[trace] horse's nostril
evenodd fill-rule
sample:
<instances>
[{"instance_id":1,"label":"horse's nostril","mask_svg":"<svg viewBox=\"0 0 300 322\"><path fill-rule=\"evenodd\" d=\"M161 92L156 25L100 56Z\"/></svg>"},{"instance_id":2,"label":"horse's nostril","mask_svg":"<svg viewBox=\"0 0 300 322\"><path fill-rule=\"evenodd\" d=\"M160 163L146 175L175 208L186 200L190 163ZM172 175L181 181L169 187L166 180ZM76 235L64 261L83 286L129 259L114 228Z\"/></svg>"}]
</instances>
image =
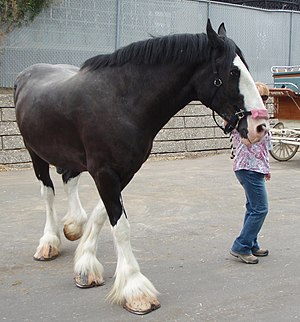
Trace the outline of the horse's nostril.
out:
<instances>
[{"instance_id":1,"label":"horse's nostril","mask_svg":"<svg viewBox=\"0 0 300 322\"><path fill-rule=\"evenodd\" d=\"M257 132L260 133L264 131L265 131L266 127L266 124L262 124L258 126L257 127Z\"/></svg>"}]
</instances>

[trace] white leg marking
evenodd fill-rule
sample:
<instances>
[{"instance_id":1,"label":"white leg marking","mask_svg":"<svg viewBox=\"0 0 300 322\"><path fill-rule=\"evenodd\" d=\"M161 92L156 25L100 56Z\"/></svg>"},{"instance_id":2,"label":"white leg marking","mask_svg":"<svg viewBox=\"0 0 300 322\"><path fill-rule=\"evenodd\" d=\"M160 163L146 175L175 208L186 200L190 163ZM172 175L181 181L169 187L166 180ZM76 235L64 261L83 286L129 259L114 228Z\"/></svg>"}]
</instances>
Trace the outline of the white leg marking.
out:
<instances>
[{"instance_id":1,"label":"white leg marking","mask_svg":"<svg viewBox=\"0 0 300 322\"><path fill-rule=\"evenodd\" d=\"M112 228L118 258L115 276L115 281L112 289L108 297L113 302L120 304L126 305L126 308L135 312L144 312L149 310L155 305L159 308L159 303L157 300L157 291L150 281L140 272L139 266L133 254L130 242L130 226L126 217L123 213L116 226Z\"/></svg>"},{"instance_id":2,"label":"white leg marking","mask_svg":"<svg viewBox=\"0 0 300 322\"><path fill-rule=\"evenodd\" d=\"M41 195L45 201L46 209L46 221L44 229L44 234L40 240L39 245L35 254L34 253L34 258L38 260L49 260L54 258L58 256L59 252L60 244L60 238L56 212L54 205L54 193L52 188L43 185L41 181Z\"/></svg>"},{"instance_id":3,"label":"white leg marking","mask_svg":"<svg viewBox=\"0 0 300 322\"><path fill-rule=\"evenodd\" d=\"M97 260L96 256L97 246L97 242L98 236L105 221L107 217L107 214L101 199L98 204L94 209L86 225L82 236L79 244L76 251L74 268L75 274L75 279L77 286L82 287L89 287L103 284L103 267L101 263Z\"/></svg>"},{"instance_id":4,"label":"white leg marking","mask_svg":"<svg viewBox=\"0 0 300 322\"><path fill-rule=\"evenodd\" d=\"M66 215L63 219L64 227L64 233L66 237L70 240L75 240L79 239L82 235L85 223L87 222L87 215L81 204L79 197L78 190L78 184L80 175L71 179L65 184L64 183L64 188L68 198L68 210Z\"/></svg>"}]
</instances>

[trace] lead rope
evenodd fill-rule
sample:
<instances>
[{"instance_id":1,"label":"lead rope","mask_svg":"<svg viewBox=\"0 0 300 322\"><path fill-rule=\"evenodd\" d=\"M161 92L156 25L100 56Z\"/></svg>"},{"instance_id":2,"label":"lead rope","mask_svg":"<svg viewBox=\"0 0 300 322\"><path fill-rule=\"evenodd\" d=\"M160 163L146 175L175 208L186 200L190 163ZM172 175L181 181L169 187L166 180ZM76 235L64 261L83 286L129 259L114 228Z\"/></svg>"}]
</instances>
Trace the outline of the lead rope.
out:
<instances>
[{"instance_id":1,"label":"lead rope","mask_svg":"<svg viewBox=\"0 0 300 322\"><path fill-rule=\"evenodd\" d=\"M230 155L230 159L234 159L235 157L235 149L236 149L233 143L233 136L231 132L229 137L230 143L230 148L231 150Z\"/></svg>"},{"instance_id":2,"label":"lead rope","mask_svg":"<svg viewBox=\"0 0 300 322\"><path fill-rule=\"evenodd\" d=\"M216 119L215 112L213 109L212 112L213 120L214 120L216 125L225 133L225 128L218 123Z\"/></svg>"},{"instance_id":3,"label":"lead rope","mask_svg":"<svg viewBox=\"0 0 300 322\"><path fill-rule=\"evenodd\" d=\"M235 155L235 148L233 142L233 136L231 131L229 135L230 147L230 151L231 149L230 155L230 159L234 159ZM212 111L212 115L215 122L218 127L225 133L225 128L218 124L218 123L215 116L215 111Z\"/></svg>"}]
</instances>

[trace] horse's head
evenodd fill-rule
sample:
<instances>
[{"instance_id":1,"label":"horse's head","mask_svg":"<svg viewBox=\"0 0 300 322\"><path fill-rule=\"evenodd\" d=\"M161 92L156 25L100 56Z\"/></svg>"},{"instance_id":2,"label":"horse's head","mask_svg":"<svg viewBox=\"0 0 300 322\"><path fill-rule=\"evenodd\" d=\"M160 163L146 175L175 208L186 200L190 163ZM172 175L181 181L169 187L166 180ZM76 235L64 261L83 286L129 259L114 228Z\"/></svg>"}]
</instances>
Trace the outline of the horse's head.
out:
<instances>
[{"instance_id":1,"label":"horse's head","mask_svg":"<svg viewBox=\"0 0 300 322\"><path fill-rule=\"evenodd\" d=\"M257 89L254 81L249 72L241 51L231 39L227 38L224 24L221 24L217 34L213 29L208 19L207 27L208 47L208 63L209 67L206 71L205 80L205 87L198 91L198 96L200 100L223 118L226 122L225 133L229 133L236 127L242 138L242 141L246 144L254 143L260 141L265 134L269 126L268 121L268 114Z\"/></svg>"}]
</instances>

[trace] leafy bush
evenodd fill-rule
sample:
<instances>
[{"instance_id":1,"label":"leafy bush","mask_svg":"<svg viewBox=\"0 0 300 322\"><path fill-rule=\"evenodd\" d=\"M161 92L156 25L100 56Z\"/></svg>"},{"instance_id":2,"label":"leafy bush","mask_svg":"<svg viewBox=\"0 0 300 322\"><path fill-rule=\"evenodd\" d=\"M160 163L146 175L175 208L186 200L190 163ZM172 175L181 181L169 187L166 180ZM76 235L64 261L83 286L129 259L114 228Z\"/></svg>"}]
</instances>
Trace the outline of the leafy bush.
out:
<instances>
[{"instance_id":1,"label":"leafy bush","mask_svg":"<svg viewBox=\"0 0 300 322\"><path fill-rule=\"evenodd\" d=\"M16 26L32 21L42 10L44 8L48 7L54 0L0 0L0 37L3 36L12 30Z\"/></svg>"}]
</instances>

